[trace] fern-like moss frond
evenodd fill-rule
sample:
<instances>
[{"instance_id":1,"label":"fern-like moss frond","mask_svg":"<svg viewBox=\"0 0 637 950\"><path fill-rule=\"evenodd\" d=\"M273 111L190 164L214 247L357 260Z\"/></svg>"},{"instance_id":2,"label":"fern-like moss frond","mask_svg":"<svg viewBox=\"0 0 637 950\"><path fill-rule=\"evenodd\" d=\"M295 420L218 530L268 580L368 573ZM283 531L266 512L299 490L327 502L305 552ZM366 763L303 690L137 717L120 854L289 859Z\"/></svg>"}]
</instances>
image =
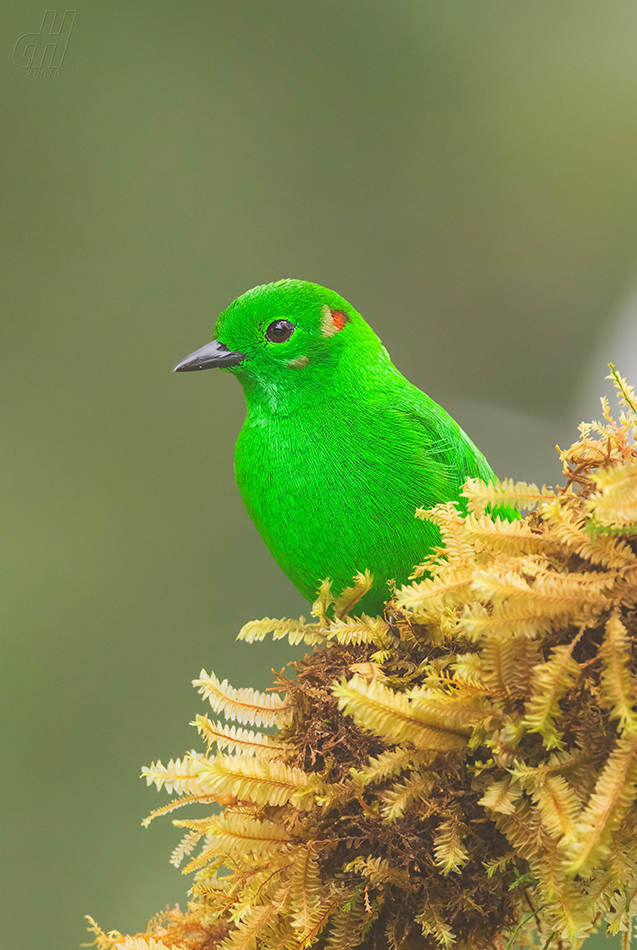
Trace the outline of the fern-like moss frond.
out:
<instances>
[{"instance_id":1,"label":"fern-like moss frond","mask_svg":"<svg viewBox=\"0 0 637 950\"><path fill-rule=\"evenodd\" d=\"M191 830L185 834L181 841L175 848L171 854L170 859L170 863L177 868L181 865L183 861L195 848L203 836L202 832L195 830Z\"/></svg>"},{"instance_id":2,"label":"fern-like moss frond","mask_svg":"<svg viewBox=\"0 0 637 950\"><path fill-rule=\"evenodd\" d=\"M526 638L507 636L495 636L487 634L484 638L481 654L482 679L486 688L490 688L494 691L510 695L516 690L518 664L527 642Z\"/></svg>"},{"instance_id":3,"label":"fern-like moss frond","mask_svg":"<svg viewBox=\"0 0 637 950\"><path fill-rule=\"evenodd\" d=\"M370 730L390 737L397 742L408 742L420 749L461 749L466 745L471 729L448 725L444 713L434 709L422 709L419 704L409 701L406 696L374 681L369 682L357 674L349 682L343 681L333 687L334 695L339 699L339 708L353 716L356 721Z\"/></svg>"},{"instance_id":4,"label":"fern-like moss frond","mask_svg":"<svg viewBox=\"0 0 637 950\"><path fill-rule=\"evenodd\" d=\"M380 617L371 618L363 613L360 618L347 618L333 622L329 628L328 634L330 639L334 639L342 645L358 645L368 643L383 648L392 646L395 638L391 635L389 625Z\"/></svg>"},{"instance_id":5,"label":"fern-like moss frond","mask_svg":"<svg viewBox=\"0 0 637 950\"><path fill-rule=\"evenodd\" d=\"M191 828L194 833L207 836L210 852L225 858L229 857L236 858L248 852L260 856L281 851L282 844L289 842L290 838L284 827L279 823L257 818L240 812L226 811L210 818L197 821L187 820L173 821L176 826Z\"/></svg>"},{"instance_id":6,"label":"fern-like moss frond","mask_svg":"<svg viewBox=\"0 0 637 950\"><path fill-rule=\"evenodd\" d=\"M223 714L226 718L245 724L272 726L282 726L288 721L291 714L291 707L276 693L262 693L250 688L237 689L229 685L226 679L221 683L214 673L208 674L202 669L199 678L192 682L209 702L215 712Z\"/></svg>"},{"instance_id":7,"label":"fern-like moss frond","mask_svg":"<svg viewBox=\"0 0 637 950\"><path fill-rule=\"evenodd\" d=\"M366 925L371 924L372 915L366 911L362 897L360 893L356 893L343 902L344 906L339 912L333 915L325 944L325 950L355 950L361 943Z\"/></svg>"},{"instance_id":8,"label":"fern-like moss frond","mask_svg":"<svg viewBox=\"0 0 637 950\"><path fill-rule=\"evenodd\" d=\"M268 931L275 923L280 913L279 907L274 902L267 904L258 904L250 909L246 916L220 945L221 950L256 950L259 936Z\"/></svg>"},{"instance_id":9,"label":"fern-like moss frond","mask_svg":"<svg viewBox=\"0 0 637 950\"><path fill-rule=\"evenodd\" d=\"M631 644L626 628L615 611L606 623L604 639L599 650L604 666L600 681L602 696L606 706L611 710L611 716L619 721L620 731L635 731L637 727L637 715L634 708L637 697L637 685L632 670Z\"/></svg>"},{"instance_id":10,"label":"fern-like moss frond","mask_svg":"<svg viewBox=\"0 0 637 950\"><path fill-rule=\"evenodd\" d=\"M586 508L593 516L596 523L602 526L630 526L637 525L637 458L630 458L611 467L601 469L591 476L598 490L587 502Z\"/></svg>"},{"instance_id":11,"label":"fern-like moss frond","mask_svg":"<svg viewBox=\"0 0 637 950\"><path fill-rule=\"evenodd\" d=\"M582 631L568 644L558 646L553 649L550 660L535 667L532 696L526 705L526 713L523 724L529 731L539 733L543 738L547 749L563 748L563 742L554 722L560 715L559 701L569 688L575 683L581 672L579 666L572 656L573 649L582 635Z\"/></svg>"},{"instance_id":12,"label":"fern-like moss frond","mask_svg":"<svg viewBox=\"0 0 637 950\"><path fill-rule=\"evenodd\" d=\"M489 506L496 508L506 505L515 507L521 510L530 509L544 502L548 498L555 498L555 493L552 489L545 486L540 490L537 485L507 478L499 482L486 484L478 479L468 479L462 492L463 496L467 499L470 512L480 515L484 514L485 509Z\"/></svg>"},{"instance_id":13,"label":"fern-like moss frond","mask_svg":"<svg viewBox=\"0 0 637 950\"><path fill-rule=\"evenodd\" d=\"M597 781L594 792L576 824L573 833L565 839L564 848L569 873L590 873L600 859L607 855L610 838L623 821L634 802L637 794L637 732L632 732L619 739Z\"/></svg>"},{"instance_id":14,"label":"fern-like moss frond","mask_svg":"<svg viewBox=\"0 0 637 950\"><path fill-rule=\"evenodd\" d=\"M402 817L411 810L415 802L425 800L435 787L437 779L435 772L423 772L417 771L402 782L392 786L381 794L381 814L386 821L392 822Z\"/></svg>"},{"instance_id":15,"label":"fern-like moss frond","mask_svg":"<svg viewBox=\"0 0 637 950\"><path fill-rule=\"evenodd\" d=\"M279 761L260 757L219 754L213 758L203 760L201 764L201 788L207 792L233 795L238 799L248 801L260 805L281 805L289 801L309 780L309 776L300 769L289 766Z\"/></svg>"},{"instance_id":16,"label":"fern-like moss frond","mask_svg":"<svg viewBox=\"0 0 637 950\"><path fill-rule=\"evenodd\" d=\"M476 707L472 699L463 694L461 690L445 692L424 687L416 686L406 691L406 695L420 715L431 724L445 723L447 729L453 729L460 735L469 735L475 723L481 716L481 710Z\"/></svg>"},{"instance_id":17,"label":"fern-like moss frond","mask_svg":"<svg viewBox=\"0 0 637 950\"><path fill-rule=\"evenodd\" d=\"M393 866L386 858L380 857L373 858L367 857L358 857L344 867L348 871L353 871L359 874L373 885L391 884L407 890L411 887L408 873L404 869Z\"/></svg>"},{"instance_id":18,"label":"fern-like moss frond","mask_svg":"<svg viewBox=\"0 0 637 950\"><path fill-rule=\"evenodd\" d=\"M404 748L399 746L394 749L383 752L380 756L371 758L368 765L359 770L352 769L352 773L362 786L381 782L393 777L412 766L417 759L417 754L413 748Z\"/></svg>"},{"instance_id":19,"label":"fern-like moss frond","mask_svg":"<svg viewBox=\"0 0 637 950\"><path fill-rule=\"evenodd\" d=\"M471 588L473 577L472 569L465 566L458 567L454 565L443 571L438 572L434 577L403 586L400 590L398 597L398 603L401 608L411 612L423 622L434 621L445 608L455 608L465 603Z\"/></svg>"},{"instance_id":20,"label":"fern-like moss frond","mask_svg":"<svg viewBox=\"0 0 637 950\"><path fill-rule=\"evenodd\" d=\"M465 825L455 815L439 824L434 839L434 854L435 862L445 876L452 872L459 872L469 859L469 854L462 844L462 839L466 829Z\"/></svg>"},{"instance_id":21,"label":"fern-like moss frond","mask_svg":"<svg viewBox=\"0 0 637 950\"><path fill-rule=\"evenodd\" d=\"M201 788L199 782L201 767L204 757L195 751L191 751L181 759L170 759L166 767L159 761L148 766L142 768L142 777L146 779L148 785L154 784L159 791L164 787L169 794L176 793L184 795L201 793Z\"/></svg>"},{"instance_id":22,"label":"fern-like moss frond","mask_svg":"<svg viewBox=\"0 0 637 950\"><path fill-rule=\"evenodd\" d=\"M366 569L363 573L358 572L354 577L354 582L352 586L344 589L340 595L334 602L333 609L335 618L339 620L345 619L351 610L371 589L373 585L373 575Z\"/></svg>"},{"instance_id":23,"label":"fern-like moss frond","mask_svg":"<svg viewBox=\"0 0 637 950\"><path fill-rule=\"evenodd\" d=\"M207 715L198 714L192 724L196 726L199 732L206 740L209 747L215 742L219 750L228 749L231 753L239 750L243 753L250 753L257 754L266 749L273 753L284 752L286 748L285 744L264 733L257 733L237 726L224 724L219 721L212 723Z\"/></svg>"},{"instance_id":24,"label":"fern-like moss frond","mask_svg":"<svg viewBox=\"0 0 637 950\"><path fill-rule=\"evenodd\" d=\"M148 827L155 818L164 816L176 810L188 805L199 804L212 804L227 805L234 804L236 800L236 796L222 793L216 794L208 794L200 793L181 797L159 808L153 810L142 822L142 827Z\"/></svg>"},{"instance_id":25,"label":"fern-like moss frond","mask_svg":"<svg viewBox=\"0 0 637 950\"><path fill-rule=\"evenodd\" d=\"M423 936L426 937L432 937L436 945L443 950L450 950L457 941L457 937L452 928L447 924L443 913L438 912L436 908L428 901L425 906L425 909L415 918L415 922L420 924Z\"/></svg>"},{"instance_id":26,"label":"fern-like moss frond","mask_svg":"<svg viewBox=\"0 0 637 950\"><path fill-rule=\"evenodd\" d=\"M548 833L556 838L573 833L575 823L581 811L582 804L565 778L559 775L549 775L532 784L532 797L538 806L542 822Z\"/></svg>"},{"instance_id":27,"label":"fern-like moss frond","mask_svg":"<svg viewBox=\"0 0 637 950\"><path fill-rule=\"evenodd\" d=\"M325 626L329 625L329 612L335 601L331 588L331 580L327 578L321 581L316 598L312 606L311 615L316 618Z\"/></svg>"},{"instance_id":28,"label":"fern-like moss frond","mask_svg":"<svg viewBox=\"0 0 637 950\"><path fill-rule=\"evenodd\" d=\"M480 800L481 805L493 812L505 815L513 814L517 807L517 803L523 791L520 784L512 781L510 777L507 777L491 783L484 793Z\"/></svg>"},{"instance_id":29,"label":"fern-like moss frond","mask_svg":"<svg viewBox=\"0 0 637 950\"><path fill-rule=\"evenodd\" d=\"M301 935L296 944L294 950L303 950L312 944L325 928L342 903L343 899L342 893L338 892L324 896L313 915L309 925Z\"/></svg>"},{"instance_id":30,"label":"fern-like moss frond","mask_svg":"<svg viewBox=\"0 0 637 950\"><path fill-rule=\"evenodd\" d=\"M623 406L629 410L628 414L625 419L620 420L625 427L633 427L637 426L637 395L633 386L628 383L627 379L620 374L613 363L609 363L610 374L608 374L606 378L614 383L618 400ZM610 424L613 421L611 416L607 398L603 396L606 400L607 408L605 412L605 417Z\"/></svg>"},{"instance_id":31,"label":"fern-like moss frond","mask_svg":"<svg viewBox=\"0 0 637 950\"><path fill-rule=\"evenodd\" d=\"M417 509L416 514L419 518L432 522L439 528L443 544L438 550L445 560L451 561L457 564L470 565L475 562L475 550L470 540L467 536L464 521L455 502L449 502L437 505L430 509Z\"/></svg>"},{"instance_id":32,"label":"fern-like moss frond","mask_svg":"<svg viewBox=\"0 0 637 950\"><path fill-rule=\"evenodd\" d=\"M250 643L262 641L271 634L273 640L288 639L291 645L297 645L303 643L308 646L323 645L326 639L326 633L321 624L307 624L304 617L300 617L298 621L284 618L280 620L265 618L244 624L239 633L237 639Z\"/></svg>"},{"instance_id":33,"label":"fern-like moss frond","mask_svg":"<svg viewBox=\"0 0 637 950\"><path fill-rule=\"evenodd\" d=\"M478 639L485 636L525 636L531 638L548 633L556 623L569 624L592 624L610 604L615 580L614 576L583 575L572 573L567 575L556 572L541 572L530 582L524 575L534 567L528 561L523 565L518 565L518 571L476 570L472 588L483 602L490 598L494 604L489 611L480 603L467 604L459 625L472 637Z\"/></svg>"},{"instance_id":34,"label":"fern-like moss frond","mask_svg":"<svg viewBox=\"0 0 637 950\"><path fill-rule=\"evenodd\" d=\"M324 895L317 855L311 844L297 848L291 873L291 890L292 922L294 927L303 934L313 927L314 920Z\"/></svg>"},{"instance_id":35,"label":"fern-like moss frond","mask_svg":"<svg viewBox=\"0 0 637 950\"><path fill-rule=\"evenodd\" d=\"M543 505L542 513L551 528L549 536L571 550L584 560L602 567L619 570L635 564L635 556L630 547L625 541L606 535L597 538L593 541L590 534L586 529L587 523L579 505L574 508L572 498L569 505L562 497Z\"/></svg>"},{"instance_id":36,"label":"fern-like moss frond","mask_svg":"<svg viewBox=\"0 0 637 950\"><path fill-rule=\"evenodd\" d=\"M510 556L546 553L556 548L555 540L542 528L532 527L526 520L507 520L487 515L469 514L465 520L466 537L474 547L479 546L493 553Z\"/></svg>"}]
</instances>

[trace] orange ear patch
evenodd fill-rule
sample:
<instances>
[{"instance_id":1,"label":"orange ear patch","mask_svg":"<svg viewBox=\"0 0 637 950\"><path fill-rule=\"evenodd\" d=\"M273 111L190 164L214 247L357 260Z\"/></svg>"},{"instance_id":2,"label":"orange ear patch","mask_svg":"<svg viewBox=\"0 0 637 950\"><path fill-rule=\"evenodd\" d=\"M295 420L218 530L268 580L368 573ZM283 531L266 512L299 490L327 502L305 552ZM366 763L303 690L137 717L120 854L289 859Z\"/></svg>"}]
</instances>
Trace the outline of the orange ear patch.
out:
<instances>
[{"instance_id":1,"label":"orange ear patch","mask_svg":"<svg viewBox=\"0 0 637 950\"><path fill-rule=\"evenodd\" d=\"M340 311L330 309L326 304L323 308L323 316L322 331L324 336L332 336L342 330L348 321L347 315Z\"/></svg>"},{"instance_id":2,"label":"orange ear patch","mask_svg":"<svg viewBox=\"0 0 637 950\"><path fill-rule=\"evenodd\" d=\"M342 330L347 322L347 316L340 311L336 310L332 310L331 313L333 325L336 327L337 331Z\"/></svg>"}]
</instances>

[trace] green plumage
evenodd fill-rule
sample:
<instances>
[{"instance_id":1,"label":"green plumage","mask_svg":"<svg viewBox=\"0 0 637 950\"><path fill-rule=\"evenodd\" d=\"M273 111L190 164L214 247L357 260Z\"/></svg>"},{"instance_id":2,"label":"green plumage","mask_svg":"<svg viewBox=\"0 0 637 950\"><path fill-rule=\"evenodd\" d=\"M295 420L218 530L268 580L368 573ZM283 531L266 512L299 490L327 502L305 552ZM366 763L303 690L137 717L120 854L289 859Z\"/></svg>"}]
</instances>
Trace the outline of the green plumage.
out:
<instances>
[{"instance_id":1,"label":"green plumage","mask_svg":"<svg viewBox=\"0 0 637 950\"><path fill-rule=\"evenodd\" d=\"M358 608L368 613L379 613L388 595L387 580L402 584L439 538L437 527L415 517L415 509L458 499L461 487L468 477L495 480L487 461L448 413L399 373L378 337L355 309L335 292L307 281L285 280L252 289L233 302L219 317L214 334L214 357L202 363L189 356L177 369L205 368L216 364L236 376L243 386L248 412L236 446L235 466L237 481L247 509L277 563L307 599L314 600L321 579L331 577L335 593L350 585L355 572L370 569L375 583Z\"/></svg>"}]
</instances>

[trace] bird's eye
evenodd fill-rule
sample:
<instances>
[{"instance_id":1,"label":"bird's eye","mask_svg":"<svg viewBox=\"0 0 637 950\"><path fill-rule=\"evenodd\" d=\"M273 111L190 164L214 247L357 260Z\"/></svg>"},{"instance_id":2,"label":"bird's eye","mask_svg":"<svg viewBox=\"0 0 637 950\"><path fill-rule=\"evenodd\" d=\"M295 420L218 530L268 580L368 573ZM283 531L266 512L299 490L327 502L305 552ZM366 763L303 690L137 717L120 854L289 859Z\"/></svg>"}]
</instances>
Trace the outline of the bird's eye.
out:
<instances>
[{"instance_id":1,"label":"bird's eye","mask_svg":"<svg viewBox=\"0 0 637 950\"><path fill-rule=\"evenodd\" d=\"M293 333L295 326L287 320L279 320L271 323L267 328L266 333L266 337L269 341L277 343L287 341Z\"/></svg>"}]
</instances>

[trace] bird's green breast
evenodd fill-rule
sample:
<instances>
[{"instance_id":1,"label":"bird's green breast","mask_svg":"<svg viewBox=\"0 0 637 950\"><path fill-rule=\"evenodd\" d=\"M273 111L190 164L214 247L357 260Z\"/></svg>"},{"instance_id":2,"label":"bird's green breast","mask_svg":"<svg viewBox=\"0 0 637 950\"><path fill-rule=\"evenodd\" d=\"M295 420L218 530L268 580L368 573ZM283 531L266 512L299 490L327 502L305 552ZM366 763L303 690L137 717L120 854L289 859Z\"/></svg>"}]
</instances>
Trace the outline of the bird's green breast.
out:
<instances>
[{"instance_id":1,"label":"bird's green breast","mask_svg":"<svg viewBox=\"0 0 637 950\"><path fill-rule=\"evenodd\" d=\"M419 407L396 408L390 394L365 401L325 399L287 415L249 411L237 444L235 465L238 484L247 508L275 559L291 580L310 601L314 598L321 579L331 577L336 593L350 584L355 571L371 570L376 584L360 606L368 612L379 612L388 596L387 580L404 583L412 569L437 542L437 528L415 517L415 509L457 498L459 486L469 474L477 474L478 461L471 462L472 450L478 454L451 418L423 394L413 390L428 402ZM471 471L466 472L468 453Z\"/></svg>"}]
</instances>

